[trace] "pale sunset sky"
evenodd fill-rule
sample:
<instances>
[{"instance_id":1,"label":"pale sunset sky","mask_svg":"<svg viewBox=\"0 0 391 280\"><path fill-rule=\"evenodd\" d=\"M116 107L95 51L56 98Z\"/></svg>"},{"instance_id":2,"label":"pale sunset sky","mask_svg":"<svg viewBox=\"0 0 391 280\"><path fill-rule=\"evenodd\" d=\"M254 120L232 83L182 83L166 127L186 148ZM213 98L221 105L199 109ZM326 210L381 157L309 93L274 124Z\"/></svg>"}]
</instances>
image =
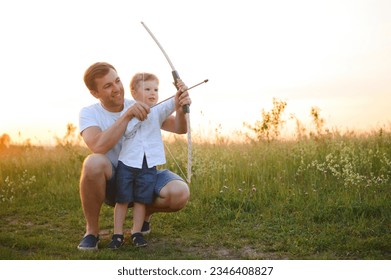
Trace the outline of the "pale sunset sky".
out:
<instances>
[{"instance_id":1,"label":"pale sunset sky","mask_svg":"<svg viewBox=\"0 0 391 280\"><path fill-rule=\"evenodd\" d=\"M261 109L271 109L273 97L287 102L286 115L294 114L304 123L309 122L310 107L317 106L328 128L367 130L390 124L391 114L391 0L329 0L325 1L307 0L252 0L219 1L195 0L188 1L170 0L160 1L90 0L82 1L16 0L0 2L0 27L1 31L0 54L1 70L0 135L7 132L15 142L30 138L33 143L52 143L54 137L64 135L67 122L77 126L80 108L97 101L90 95L83 82L83 74L86 68L96 61L107 61L115 66L124 84L126 94L130 99L129 82L135 72L154 72L160 79L160 100L176 93L172 84L171 69L160 50L140 23L145 22L165 49L183 80L189 86L209 78L209 82L189 92L192 98L191 115L193 134L207 135L219 125L228 136L231 132L243 130L243 121L252 124L261 117Z\"/></svg>"}]
</instances>

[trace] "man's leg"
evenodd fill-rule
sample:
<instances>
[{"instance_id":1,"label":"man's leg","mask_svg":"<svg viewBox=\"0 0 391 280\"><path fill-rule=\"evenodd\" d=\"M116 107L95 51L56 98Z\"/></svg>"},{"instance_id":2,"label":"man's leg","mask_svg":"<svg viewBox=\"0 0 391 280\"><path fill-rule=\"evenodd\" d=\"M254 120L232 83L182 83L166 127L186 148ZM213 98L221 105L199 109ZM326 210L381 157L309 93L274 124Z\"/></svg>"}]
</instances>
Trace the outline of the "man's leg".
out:
<instances>
[{"instance_id":1,"label":"man's leg","mask_svg":"<svg viewBox=\"0 0 391 280\"><path fill-rule=\"evenodd\" d=\"M82 170L80 181L80 194L83 211L86 221L86 235L91 234L98 237L99 231L99 216L101 207L105 199L106 186L106 182L112 175L112 165L110 161L106 156L98 154L92 154L85 159Z\"/></svg>"},{"instance_id":2,"label":"man's leg","mask_svg":"<svg viewBox=\"0 0 391 280\"><path fill-rule=\"evenodd\" d=\"M150 217L153 213L160 212L175 212L181 210L187 203L190 197L190 193L188 185L184 181L178 180L172 180L167 183L161 190L158 197L154 200L154 204L147 206L146 212L146 216L145 220L148 221Z\"/></svg>"}]
</instances>

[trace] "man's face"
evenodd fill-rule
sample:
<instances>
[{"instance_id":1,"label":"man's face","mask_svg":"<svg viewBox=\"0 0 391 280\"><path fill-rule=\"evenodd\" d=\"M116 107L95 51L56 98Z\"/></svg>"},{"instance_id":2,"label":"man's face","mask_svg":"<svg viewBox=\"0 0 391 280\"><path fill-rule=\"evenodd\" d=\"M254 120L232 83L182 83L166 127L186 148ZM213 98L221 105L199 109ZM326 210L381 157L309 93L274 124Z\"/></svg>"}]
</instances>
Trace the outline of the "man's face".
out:
<instances>
[{"instance_id":1,"label":"man's face","mask_svg":"<svg viewBox=\"0 0 391 280\"><path fill-rule=\"evenodd\" d=\"M103 107L107 110L111 112L118 112L122 111L124 104L124 88L122 83L117 73L114 69L110 69L110 71L104 76L100 78L95 79L96 86L96 90L91 91L92 95L99 99Z\"/></svg>"}]
</instances>

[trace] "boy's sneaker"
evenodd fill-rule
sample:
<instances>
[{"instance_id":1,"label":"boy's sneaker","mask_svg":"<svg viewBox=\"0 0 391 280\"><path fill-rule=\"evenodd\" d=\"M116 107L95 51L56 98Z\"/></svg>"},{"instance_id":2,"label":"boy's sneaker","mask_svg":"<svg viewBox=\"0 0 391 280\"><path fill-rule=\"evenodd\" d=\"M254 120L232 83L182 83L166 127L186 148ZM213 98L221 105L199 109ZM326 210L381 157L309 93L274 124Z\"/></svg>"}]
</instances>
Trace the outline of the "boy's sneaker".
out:
<instances>
[{"instance_id":1,"label":"boy's sneaker","mask_svg":"<svg viewBox=\"0 0 391 280\"><path fill-rule=\"evenodd\" d=\"M86 235L81 241L77 248L80 250L84 250L88 251L89 250L98 250L99 236L99 234L97 237L92 234L88 234L90 235Z\"/></svg>"},{"instance_id":2,"label":"boy's sneaker","mask_svg":"<svg viewBox=\"0 0 391 280\"><path fill-rule=\"evenodd\" d=\"M131 235L131 239L133 243L136 247L143 247L147 246L147 242L144 238L142 233L140 232L136 232L138 233L135 233Z\"/></svg>"},{"instance_id":3,"label":"boy's sneaker","mask_svg":"<svg viewBox=\"0 0 391 280\"><path fill-rule=\"evenodd\" d=\"M121 247L123 245L124 241L124 236L121 234L113 234L112 239L112 240L108 245L107 247L110 249L117 249Z\"/></svg>"},{"instance_id":4,"label":"boy's sneaker","mask_svg":"<svg viewBox=\"0 0 391 280\"><path fill-rule=\"evenodd\" d=\"M151 231L150 222L144 221L141 229L141 233L144 235L146 235L150 233Z\"/></svg>"}]
</instances>

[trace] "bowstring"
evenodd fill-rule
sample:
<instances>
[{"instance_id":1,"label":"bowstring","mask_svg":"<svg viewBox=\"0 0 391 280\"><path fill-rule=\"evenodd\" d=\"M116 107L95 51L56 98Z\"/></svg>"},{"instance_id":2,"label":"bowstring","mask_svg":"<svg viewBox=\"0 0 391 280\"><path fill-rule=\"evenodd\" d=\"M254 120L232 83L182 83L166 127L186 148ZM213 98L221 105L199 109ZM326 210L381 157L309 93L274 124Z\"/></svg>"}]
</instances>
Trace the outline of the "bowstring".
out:
<instances>
[{"instance_id":1,"label":"bowstring","mask_svg":"<svg viewBox=\"0 0 391 280\"><path fill-rule=\"evenodd\" d=\"M185 114L187 125L188 131L187 135L188 145L188 154L187 173L187 177L186 175L171 151L167 144L164 141L164 145L166 149L172 158L175 164L187 182L188 183L190 183L191 177L191 170L192 160L191 145L192 147L191 140L190 123L190 119L189 112ZM144 71L143 74L142 80L143 88L143 94L144 92ZM143 100L145 104L145 95L143 95Z\"/></svg>"},{"instance_id":2,"label":"bowstring","mask_svg":"<svg viewBox=\"0 0 391 280\"><path fill-rule=\"evenodd\" d=\"M171 151L168 145L164 141L164 145L167 151L170 155L181 174L186 181L186 182L190 184L191 180L192 172L191 173L192 163L192 144L191 140L190 123L190 117L188 113L186 115L187 126L188 128L187 138L188 144L188 153L187 172L187 176Z\"/></svg>"},{"instance_id":3,"label":"bowstring","mask_svg":"<svg viewBox=\"0 0 391 280\"><path fill-rule=\"evenodd\" d=\"M180 172L183 177L183 178L187 178L186 174L184 172L179 164L172 153L167 144L164 142L165 147L168 152L172 158L173 160ZM188 180L186 179L185 179L186 181Z\"/></svg>"},{"instance_id":4,"label":"bowstring","mask_svg":"<svg viewBox=\"0 0 391 280\"><path fill-rule=\"evenodd\" d=\"M191 114L187 113L185 115L188 132L187 131L188 152L187 171L187 176L185 173L182 169L181 167L172 153L170 149L166 143L164 143L166 149L172 158L175 164L178 168L182 175L184 179L185 177L186 182L190 184L191 180L192 172L191 173L192 163L192 145L191 136L190 119L190 115Z\"/></svg>"}]
</instances>

